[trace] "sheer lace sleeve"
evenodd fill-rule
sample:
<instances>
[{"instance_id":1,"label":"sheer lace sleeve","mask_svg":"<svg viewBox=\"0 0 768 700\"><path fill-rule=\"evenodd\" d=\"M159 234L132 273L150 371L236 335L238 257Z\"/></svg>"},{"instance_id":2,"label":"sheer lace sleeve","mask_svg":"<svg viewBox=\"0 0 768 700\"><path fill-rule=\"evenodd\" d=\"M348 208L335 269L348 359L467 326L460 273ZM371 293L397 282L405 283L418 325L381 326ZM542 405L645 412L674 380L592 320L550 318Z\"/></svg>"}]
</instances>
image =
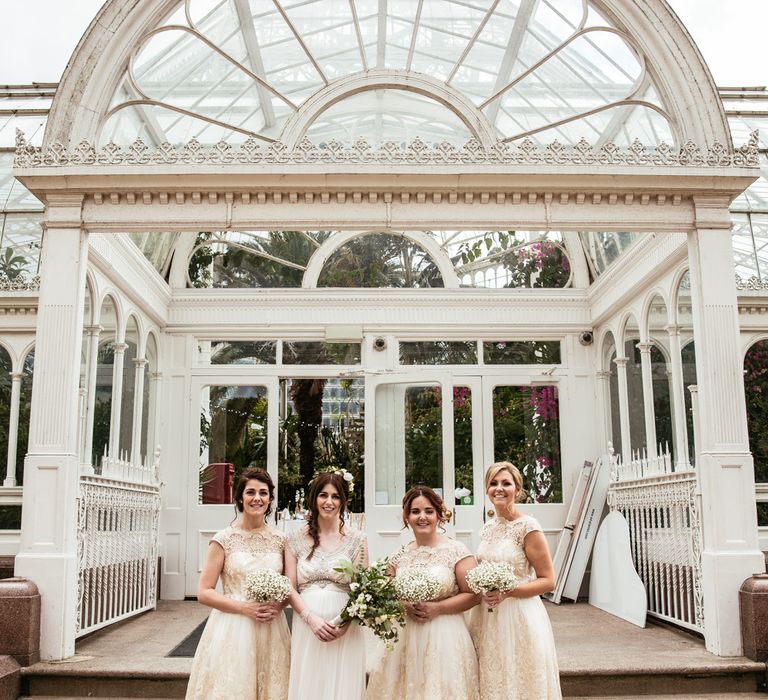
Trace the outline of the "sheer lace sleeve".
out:
<instances>
[{"instance_id":1,"label":"sheer lace sleeve","mask_svg":"<svg viewBox=\"0 0 768 700\"><path fill-rule=\"evenodd\" d=\"M522 540L531 532L537 531L541 532L542 528L539 522L531 516L525 515L520 522L520 536Z\"/></svg>"},{"instance_id":2,"label":"sheer lace sleeve","mask_svg":"<svg viewBox=\"0 0 768 700\"><path fill-rule=\"evenodd\" d=\"M453 560L453 567L462 560L468 557L474 556L464 543L452 539L451 546L451 557Z\"/></svg>"},{"instance_id":3,"label":"sheer lace sleeve","mask_svg":"<svg viewBox=\"0 0 768 700\"><path fill-rule=\"evenodd\" d=\"M307 530L306 526L290 533L287 537L287 546L296 559L299 560L308 554L311 544L307 537Z\"/></svg>"},{"instance_id":4,"label":"sheer lace sleeve","mask_svg":"<svg viewBox=\"0 0 768 700\"><path fill-rule=\"evenodd\" d=\"M226 554L231 553L233 544L232 529L230 526L214 534L210 541L215 542L221 546Z\"/></svg>"}]
</instances>

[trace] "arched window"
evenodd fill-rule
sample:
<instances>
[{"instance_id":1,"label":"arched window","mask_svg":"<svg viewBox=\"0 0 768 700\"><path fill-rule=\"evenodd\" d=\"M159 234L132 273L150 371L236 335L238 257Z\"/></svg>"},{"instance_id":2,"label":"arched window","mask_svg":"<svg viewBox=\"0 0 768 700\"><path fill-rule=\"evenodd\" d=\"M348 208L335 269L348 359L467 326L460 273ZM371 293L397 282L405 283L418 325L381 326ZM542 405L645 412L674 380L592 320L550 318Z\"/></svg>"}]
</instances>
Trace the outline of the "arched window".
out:
<instances>
[{"instance_id":1,"label":"arched window","mask_svg":"<svg viewBox=\"0 0 768 700\"><path fill-rule=\"evenodd\" d=\"M102 330L99 337L93 423L92 456L94 469L100 474L101 457L108 451L110 436L114 355L113 345L116 341L117 325L117 318L115 305L111 297L106 297L100 311L99 320Z\"/></svg>"},{"instance_id":2,"label":"arched window","mask_svg":"<svg viewBox=\"0 0 768 700\"><path fill-rule=\"evenodd\" d=\"M624 355L627 359L626 371L627 377L627 389L630 431L630 445L632 452L643 452L646 448L646 438L644 404L644 396L642 376L641 353L638 347L639 341L639 329L635 316L630 316L626 324L624 332Z\"/></svg>"},{"instance_id":3,"label":"arched window","mask_svg":"<svg viewBox=\"0 0 768 700\"><path fill-rule=\"evenodd\" d=\"M124 453L131 457L136 383L136 365L139 334L137 322L132 315L127 322L124 342L126 346L124 352L122 382L119 445L120 454Z\"/></svg>"}]
</instances>

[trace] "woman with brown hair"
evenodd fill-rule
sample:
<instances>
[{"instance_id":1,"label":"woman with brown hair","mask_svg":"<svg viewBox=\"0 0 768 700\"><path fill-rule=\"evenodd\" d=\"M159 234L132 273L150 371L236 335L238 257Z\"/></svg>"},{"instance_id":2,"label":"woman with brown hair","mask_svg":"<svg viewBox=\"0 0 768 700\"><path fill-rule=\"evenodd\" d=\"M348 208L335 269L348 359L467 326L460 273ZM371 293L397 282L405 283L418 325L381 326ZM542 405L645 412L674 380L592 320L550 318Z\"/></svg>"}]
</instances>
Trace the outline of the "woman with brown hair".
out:
<instances>
[{"instance_id":1,"label":"woman with brown hair","mask_svg":"<svg viewBox=\"0 0 768 700\"><path fill-rule=\"evenodd\" d=\"M488 468L485 479L486 492L496 511L496 517L484 525L480 531L479 559L508 563L520 583L508 592L493 592L483 595L483 604L471 612L470 629L478 654L480 696L485 700L507 700L511 698L538 698L552 700L561 698L558 667L551 625L540 596L554 588L554 572L548 546L540 525L534 518L521 512L517 505L525 493L520 471L509 462L497 462Z\"/></svg>"},{"instance_id":2,"label":"woman with brown hair","mask_svg":"<svg viewBox=\"0 0 768 700\"><path fill-rule=\"evenodd\" d=\"M198 587L198 601L212 609L194 656L186 697L195 700L229 700L233 698L252 698L256 700L283 700L287 697L290 656L290 636L282 603L260 603L248 600L243 590L247 575L260 569L271 569L283 574L285 537L266 524L274 502L274 483L266 470L248 467L240 476L235 491L235 506L240 517L233 524L214 535L208 548ZM215 591L219 578L222 584L222 593Z\"/></svg>"},{"instance_id":3,"label":"woman with brown hair","mask_svg":"<svg viewBox=\"0 0 768 700\"><path fill-rule=\"evenodd\" d=\"M367 695L371 700L401 699L424 700L436 698L443 700L478 700L476 654L462 614L477 603L479 598L468 589L465 574L476 565L475 558L463 544L442 534L440 530L450 516L440 496L430 487L415 486L406 493L402 502L404 527L410 527L415 539L400 548L390 560L390 571L400 592L410 588L413 594L418 592L412 582L423 587L418 602L404 597L408 617L407 622L393 651L383 653L369 680Z\"/></svg>"},{"instance_id":4,"label":"woman with brown hair","mask_svg":"<svg viewBox=\"0 0 768 700\"><path fill-rule=\"evenodd\" d=\"M286 572L296 590L289 599L294 610L289 696L290 700L360 700L365 694L365 641L360 627L350 624L339 626L332 623L346 604L349 596L349 576L334 569L343 564L367 563L367 547L364 533L346 527L344 517L347 504L346 482L339 474L324 471L313 480L309 492L307 525L290 536L286 550Z\"/></svg>"}]
</instances>

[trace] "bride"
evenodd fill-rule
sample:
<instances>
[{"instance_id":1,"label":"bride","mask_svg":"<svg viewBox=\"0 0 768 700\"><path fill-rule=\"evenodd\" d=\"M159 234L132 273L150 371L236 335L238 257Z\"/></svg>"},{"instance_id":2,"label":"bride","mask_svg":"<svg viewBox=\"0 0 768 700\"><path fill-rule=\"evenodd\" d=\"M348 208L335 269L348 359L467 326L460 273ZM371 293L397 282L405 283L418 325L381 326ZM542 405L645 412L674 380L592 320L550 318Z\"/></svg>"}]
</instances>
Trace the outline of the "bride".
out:
<instances>
[{"instance_id":1,"label":"bride","mask_svg":"<svg viewBox=\"0 0 768 700\"><path fill-rule=\"evenodd\" d=\"M324 472L317 476L311 486L308 499L309 512L307 525L290 536L286 550L286 572L297 592L289 599L294 611L289 690L289 700L360 700L365 694L365 643L360 626L350 624L337 626L332 622L344 607L349 597L349 577L333 569L344 563L367 563L367 548L364 533L348 528L343 522L347 503L346 484L342 477L332 472Z\"/></svg>"},{"instance_id":2,"label":"bride","mask_svg":"<svg viewBox=\"0 0 768 700\"><path fill-rule=\"evenodd\" d=\"M290 635L281 604L248 601L242 590L247 575L259 569L270 568L282 574L285 537L265 524L274 500L274 482L264 469L248 468L240 476L235 492L236 510L243 515L237 522L214 535L208 549L198 588L198 602L213 608L195 653L186 696L187 700L229 700L233 698L252 698L256 700L283 700L287 697L290 653ZM219 577L222 583L223 594L214 590Z\"/></svg>"}]
</instances>

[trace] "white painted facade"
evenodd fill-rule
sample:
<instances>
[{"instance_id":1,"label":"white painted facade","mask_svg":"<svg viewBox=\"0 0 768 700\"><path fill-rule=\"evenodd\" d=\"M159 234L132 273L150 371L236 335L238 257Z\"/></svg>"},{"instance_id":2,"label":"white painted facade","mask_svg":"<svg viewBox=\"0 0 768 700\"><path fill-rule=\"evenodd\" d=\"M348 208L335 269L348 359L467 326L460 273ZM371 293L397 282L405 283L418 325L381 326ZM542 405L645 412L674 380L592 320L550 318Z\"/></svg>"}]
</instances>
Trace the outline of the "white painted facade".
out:
<instances>
[{"instance_id":1,"label":"white painted facade","mask_svg":"<svg viewBox=\"0 0 768 700\"><path fill-rule=\"evenodd\" d=\"M413 71L375 69L333 80L298 107L282 128L278 142L257 153L240 144L230 153L214 147L103 149L97 144L126 60L177 3L166 1L152 4L108 2L79 44L56 94L41 150L19 140L15 176L45 203L45 230L37 307L34 389L16 573L33 579L43 594L42 655L53 660L74 654L77 585L76 496L80 475L90 471L98 337L107 332L115 349L113 396L121 396L122 358L130 318L137 335L133 405L113 400L109 453L128 447L132 458L143 459L141 426L146 423L145 451L160 447L162 596L172 600L193 594L207 540L232 517L227 506L198 506L199 395L209 385L263 386L269 399L267 465L277 477L279 379L286 377L359 377L365 380L366 520L373 555L388 553L401 537L398 505L382 503L376 492L377 455L397 434L376 412L387 410L376 392L423 384L439 385L443 398L443 487L448 494L454 489L452 388L472 389L473 493L481 494L483 468L493 460L492 395L495 386L554 386L558 387L563 502L527 505L555 544L581 464L601 454L612 439L609 343L615 347L621 443L626 461L632 456L630 413L641 410L647 450L656 451L650 341L668 351L675 452L682 467L688 456L684 381L679 349L695 336L698 398L695 461L702 499L704 628L707 648L721 656L741 653L737 592L742 580L764 569L755 511L755 482L746 424L739 311L751 304L737 296L731 247L729 204L758 176L756 144L733 150L720 98L685 30L661 0L595 2L645 58L645 68L659 91L678 147L652 153L617 147L522 148L504 143L487 113L458 91ZM444 229L560 231L571 253L581 231L637 232L642 238L591 285L584 254L571 256L572 285L563 289L470 289L461 287L452 264L424 232ZM349 145L332 156L301 140L321 113L357 93L394 87L428 96L457 113L475 140L469 148L408 147L397 152ZM187 265L197 231L321 229L337 231L308 263L300 289L193 289L187 285ZM324 262L347 240L371 231L393 232L424 245L443 274L444 289L317 288ZM359 366L206 366L197 361L199 340L319 340L340 336L362 342ZM560 341L562 362L553 365L402 366L398 362L398 342L433 340L534 340ZM156 232L177 237L174 256L165 280L126 235L130 232ZM642 361L643 407L633 406L627 386L625 344L638 339ZM471 546L483 518L483 502L457 509L453 532ZM680 281L689 271L692 323L678 317ZM120 442L121 411L132 410L130 441ZM752 316L740 326L757 339L768 329ZM106 298L115 306L108 325L100 315ZM656 317L659 296L668 312L662 323ZM595 334L592 345L578 342L584 330ZM149 384L149 411L141 400L145 382ZM26 326L18 348L33 338ZM89 294L90 319L80 313ZM379 337L387 341L384 352L373 347Z\"/></svg>"}]
</instances>

